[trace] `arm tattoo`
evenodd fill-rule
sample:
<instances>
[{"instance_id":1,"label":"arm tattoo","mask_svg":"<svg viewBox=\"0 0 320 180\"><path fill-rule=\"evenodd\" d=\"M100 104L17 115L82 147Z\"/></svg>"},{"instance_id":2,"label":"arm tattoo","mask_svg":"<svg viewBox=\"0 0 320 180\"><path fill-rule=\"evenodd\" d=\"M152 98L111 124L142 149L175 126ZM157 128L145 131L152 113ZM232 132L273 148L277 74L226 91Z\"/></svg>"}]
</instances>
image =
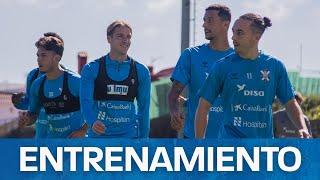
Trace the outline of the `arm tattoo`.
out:
<instances>
[{"instance_id":1,"label":"arm tattoo","mask_svg":"<svg viewBox=\"0 0 320 180\"><path fill-rule=\"evenodd\" d=\"M172 87L173 94L174 92L176 96L177 94L177 97L181 94L184 88L184 85L183 85L176 81L174 81Z\"/></svg>"},{"instance_id":2,"label":"arm tattoo","mask_svg":"<svg viewBox=\"0 0 320 180\"><path fill-rule=\"evenodd\" d=\"M30 123L29 121L28 125L33 125L31 124L35 123L36 120L38 116L38 114L28 111L27 114L27 115L30 119Z\"/></svg>"},{"instance_id":3,"label":"arm tattoo","mask_svg":"<svg viewBox=\"0 0 320 180\"><path fill-rule=\"evenodd\" d=\"M176 81L174 81L168 95L168 100L169 108L170 112L175 111L177 111L178 107L178 100L179 96L182 92L184 88L184 87L185 86L180 83Z\"/></svg>"}]
</instances>

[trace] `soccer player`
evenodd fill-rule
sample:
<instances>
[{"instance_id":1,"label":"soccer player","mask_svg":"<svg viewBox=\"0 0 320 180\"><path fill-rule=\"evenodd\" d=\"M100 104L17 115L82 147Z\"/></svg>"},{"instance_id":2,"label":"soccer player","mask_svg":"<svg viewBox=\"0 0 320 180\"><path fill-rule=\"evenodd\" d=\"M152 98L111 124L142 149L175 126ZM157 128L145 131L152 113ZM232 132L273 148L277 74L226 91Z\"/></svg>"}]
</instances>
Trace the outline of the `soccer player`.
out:
<instances>
[{"instance_id":1,"label":"soccer player","mask_svg":"<svg viewBox=\"0 0 320 180\"><path fill-rule=\"evenodd\" d=\"M17 93L12 95L12 102L17 109L24 110L28 110L29 105L30 89L33 82L39 77L44 74L43 72L39 71L39 68L35 68L29 72L27 76L26 89L26 93ZM40 110L38 118L36 121L35 133L35 137L38 138L45 138L47 134L48 126L47 116L46 115L43 106ZM63 42L63 40L57 33L53 32L44 33L45 38L51 36L55 37L59 39ZM60 65L62 68L66 68L64 66Z\"/></svg>"},{"instance_id":2,"label":"soccer player","mask_svg":"<svg viewBox=\"0 0 320 180\"><path fill-rule=\"evenodd\" d=\"M90 127L88 134L89 137L118 138L146 138L149 134L149 114L150 98L151 78L148 68L130 57L127 53L131 43L132 28L126 21L118 20L111 23L107 29L107 40L110 45L110 52L106 55L84 66L81 73L81 78L80 97L82 112Z\"/></svg>"},{"instance_id":3,"label":"soccer player","mask_svg":"<svg viewBox=\"0 0 320 180\"><path fill-rule=\"evenodd\" d=\"M288 116L295 123L298 128L300 138L309 138L310 136L304 122L303 114L298 104L294 98L294 92L288 77L285 67L281 61L274 57L258 50L258 44L266 28L270 27L271 23L270 19L256 14L249 13L241 16L237 19L232 28L233 34L232 38L235 50L235 53L228 56L217 62L211 71L204 85L200 91L200 100L196 115L196 138L203 138L205 134L205 129L207 125L206 116L211 105L220 93L223 100L224 114L223 127L220 133L220 137L225 138L273 138L272 109L272 103L275 96L285 105Z\"/></svg>"},{"instance_id":4,"label":"soccer player","mask_svg":"<svg viewBox=\"0 0 320 180\"><path fill-rule=\"evenodd\" d=\"M229 47L228 38L228 30L231 19L231 13L229 8L223 5L215 4L206 8L203 20L203 26L206 39L211 42L206 43L199 46L188 48L181 54L171 78L173 83L168 95L169 108L171 117L171 122L172 128L178 131L184 126L184 138L194 138L194 119L195 113L199 100L197 93L202 86L208 74L210 69L216 62L216 61L233 52L233 49ZM209 116L210 119L208 129L206 135L207 138L217 138L218 133L222 120L223 108L222 110L220 99L218 99L211 108ZM179 109L179 97L186 86L188 87L188 100L186 112L187 116L184 123L184 117Z\"/></svg>"},{"instance_id":5,"label":"soccer player","mask_svg":"<svg viewBox=\"0 0 320 180\"><path fill-rule=\"evenodd\" d=\"M45 74L34 81L30 90L30 99L29 112L21 114L19 124L20 127L34 123L34 122L39 114L41 107L43 107L47 116L48 123L47 138L63 138L68 137L72 138L85 136L87 130L80 111L79 93L80 79L79 75L67 70L63 69L59 64L63 54L64 46L64 42L58 38L53 36L43 36L36 43L39 69L40 72L44 72Z\"/></svg>"}]
</instances>

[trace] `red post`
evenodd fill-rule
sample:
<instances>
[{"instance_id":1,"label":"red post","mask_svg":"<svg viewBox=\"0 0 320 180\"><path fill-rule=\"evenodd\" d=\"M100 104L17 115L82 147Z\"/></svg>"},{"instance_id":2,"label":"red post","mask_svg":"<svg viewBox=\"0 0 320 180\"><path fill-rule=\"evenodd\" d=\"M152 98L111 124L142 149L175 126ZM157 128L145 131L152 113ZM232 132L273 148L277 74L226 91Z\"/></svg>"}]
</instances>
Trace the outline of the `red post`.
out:
<instances>
[{"instance_id":1,"label":"red post","mask_svg":"<svg viewBox=\"0 0 320 180\"><path fill-rule=\"evenodd\" d=\"M78 73L80 74L83 67L87 62L88 56L87 52L83 51L80 51L78 54Z\"/></svg>"}]
</instances>

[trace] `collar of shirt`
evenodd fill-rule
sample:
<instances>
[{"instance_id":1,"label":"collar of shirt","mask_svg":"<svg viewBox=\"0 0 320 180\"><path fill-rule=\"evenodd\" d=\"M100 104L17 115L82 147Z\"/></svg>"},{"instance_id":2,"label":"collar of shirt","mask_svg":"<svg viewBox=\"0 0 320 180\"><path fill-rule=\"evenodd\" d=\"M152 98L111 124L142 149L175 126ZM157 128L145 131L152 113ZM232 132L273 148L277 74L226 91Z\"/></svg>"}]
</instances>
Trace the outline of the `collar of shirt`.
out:
<instances>
[{"instance_id":1,"label":"collar of shirt","mask_svg":"<svg viewBox=\"0 0 320 180\"><path fill-rule=\"evenodd\" d=\"M118 62L120 61L110 59L110 57L108 56L106 56L106 65L116 66L119 67L117 66L127 65L131 63L131 58L130 60L127 56L127 59L121 62Z\"/></svg>"}]
</instances>

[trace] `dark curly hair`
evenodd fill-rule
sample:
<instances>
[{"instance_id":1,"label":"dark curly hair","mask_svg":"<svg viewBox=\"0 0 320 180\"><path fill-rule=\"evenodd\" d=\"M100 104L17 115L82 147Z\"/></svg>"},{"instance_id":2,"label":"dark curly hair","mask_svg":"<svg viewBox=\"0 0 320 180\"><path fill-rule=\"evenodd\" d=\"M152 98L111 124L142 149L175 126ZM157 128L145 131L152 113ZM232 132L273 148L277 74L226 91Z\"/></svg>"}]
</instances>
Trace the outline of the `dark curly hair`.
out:
<instances>
[{"instance_id":1,"label":"dark curly hair","mask_svg":"<svg viewBox=\"0 0 320 180\"><path fill-rule=\"evenodd\" d=\"M59 39L63 42L64 42L62 38L58 33L54 32L47 32L43 34L46 38L47 37L51 36L55 37Z\"/></svg>"},{"instance_id":2,"label":"dark curly hair","mask_svg":"<svg viewBox=\"0 0 320 180\"><path fill-rule=\"evenodd\" d=\"M35 44L35 45L37 48L41 47L47 50L53 51L62 57L64 49L64 44L62 40L57 37L51 36L43 36L45 37L41 37Z\"/></svg>"}]
</instances>

